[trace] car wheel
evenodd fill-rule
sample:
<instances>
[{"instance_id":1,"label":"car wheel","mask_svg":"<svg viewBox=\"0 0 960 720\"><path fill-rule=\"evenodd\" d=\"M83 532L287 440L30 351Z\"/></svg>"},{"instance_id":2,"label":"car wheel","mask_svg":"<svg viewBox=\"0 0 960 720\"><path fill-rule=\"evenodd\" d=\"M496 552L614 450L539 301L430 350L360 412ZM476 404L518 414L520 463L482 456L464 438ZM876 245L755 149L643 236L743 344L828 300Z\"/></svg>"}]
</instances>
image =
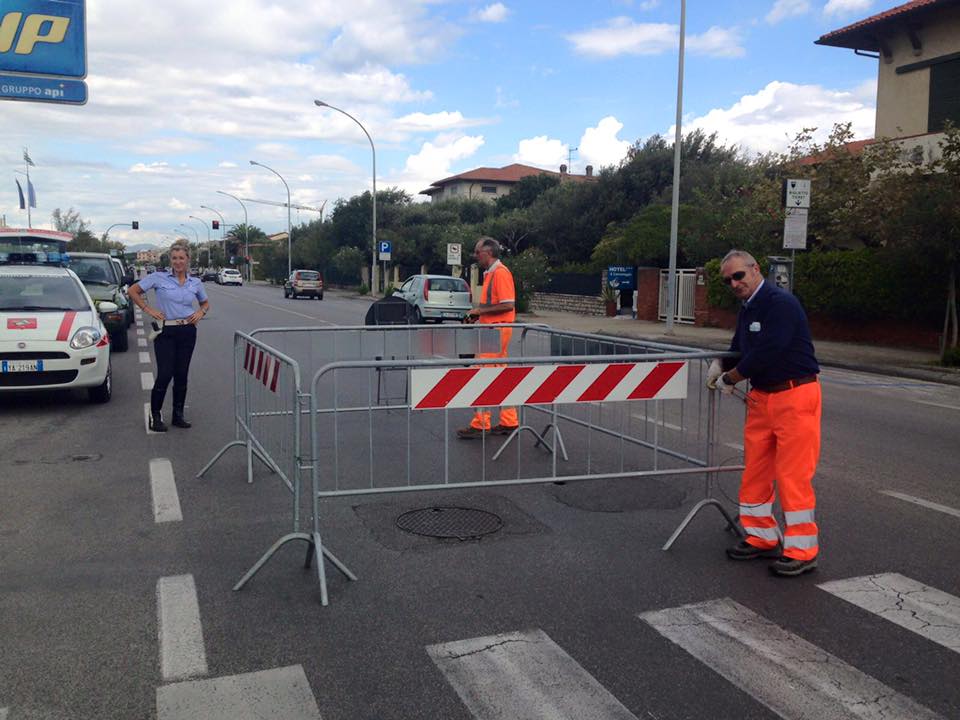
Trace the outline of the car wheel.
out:
<instances>
[{"instance_id":1,"label":"car wheel","mask_svg":"<svg viewBox=\"0 0 960 720\"><path fill-rule=\"evenodd\" d=\"M323 293L321 293L317 295L317 299L321 301L323 300Z\"/></svg>"},{"instance_id":2,"label":"car wheel","mask_svg":"<svg viewBox=\"0 0 960 720\"><path fill-rule=\"evenodd\" d=\"M425 323L424 318L419 308L415 306L413 316L414 324L420 325Z\"/></svg>"},{"instance_id":3,"label":"car wheel","mask_svg":"<svg viewBox=\"0 0 960 720\"><path fill-rule=\"evenodd\" d=\"M101 385L93 388L88 388L88 397L90 402L102 404L108 402L112 396L112 366L108 359L108 367L105 379Z\"/></svg>"},{"instance_id":4,"label":"car wheel","mask_svg":"<svg viewBox=\"0 0 960 720\"><path fill-rule=\"evenodd\" d=\"M127 352L129 345L126 329L125 329L110 336L111 347L112 351L121 352Z\"/></svg>"},{"instance_id":5,"label":"car wheel","mask_svg":"<svg viewBox=\"0 0 960 720\"><path fill-rule=\"evenodd\" d=\"M287 299L289 298L289 293L285 287L284 289L284 298Z\"/></svg>"}]
</instances>

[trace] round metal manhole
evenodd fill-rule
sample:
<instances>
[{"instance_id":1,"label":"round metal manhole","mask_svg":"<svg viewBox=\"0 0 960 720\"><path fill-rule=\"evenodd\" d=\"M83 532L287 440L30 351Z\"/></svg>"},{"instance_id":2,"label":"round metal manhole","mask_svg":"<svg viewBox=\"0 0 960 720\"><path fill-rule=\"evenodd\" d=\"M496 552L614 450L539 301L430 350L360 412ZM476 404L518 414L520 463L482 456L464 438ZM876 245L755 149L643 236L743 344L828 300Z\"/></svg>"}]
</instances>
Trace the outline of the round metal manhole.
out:
<instances>
[{"instance_id":1,"label":"round metal manhole","mask_svg":"<svg viewBox=\"0 0 960 720\"><path fill-rule=\"evenodd\" d=\"M497 532L503 527L503 520L496 514L476 509L451 506L438 506L409 511L399 516L396 521L397 527L404 531L423 536L464 540L477 538Z\"/></svg>"}]
</instances>

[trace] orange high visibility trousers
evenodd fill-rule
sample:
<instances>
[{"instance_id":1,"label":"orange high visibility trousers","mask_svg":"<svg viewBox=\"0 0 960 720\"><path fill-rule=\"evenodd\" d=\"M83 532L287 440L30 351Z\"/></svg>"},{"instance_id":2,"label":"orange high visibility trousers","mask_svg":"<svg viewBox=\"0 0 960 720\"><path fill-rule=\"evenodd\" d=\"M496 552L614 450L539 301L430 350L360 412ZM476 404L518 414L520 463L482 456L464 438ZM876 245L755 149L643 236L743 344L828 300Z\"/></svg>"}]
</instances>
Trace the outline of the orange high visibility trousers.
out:
<instances>
[{"instance_id":1,"label":"orange high visibility trousers","mask_svg":"<svg viewBox=\"0 0 960 720\"><path fill-rule=\"evenodd\" d=\"M512 328L507 327L499 330L500 336L500 353L479 353L476 358L506 358L509 344L512 334ZM501 407L499 413L499 424L508 427L516 427L519 423L516 407ZM470 423L475 429L487 430L491 429L491 414L489 410L478 410ZM499 367L496 365L486 365L483 367Z\"/></svg>"},{"instance_id":2,"label":"orange high visibility trousers","mask_svg":"<svg viewBox=\"0 0 960 720\"><path fill-rule=\"evenodd\" d=\"M821 389L819 382L813 382L776 393L767 393L753 388L747 398L747 418L744 431L745 465L740 488L740 519L750 544L765 549L775 548L778 544L777 522L773 514L774 488L775 481L785 519L783 556L800 560L810 560L818 555L818 529L815 519L815 495L812 484L820 449Z\"/></svg>"}]
</instances>

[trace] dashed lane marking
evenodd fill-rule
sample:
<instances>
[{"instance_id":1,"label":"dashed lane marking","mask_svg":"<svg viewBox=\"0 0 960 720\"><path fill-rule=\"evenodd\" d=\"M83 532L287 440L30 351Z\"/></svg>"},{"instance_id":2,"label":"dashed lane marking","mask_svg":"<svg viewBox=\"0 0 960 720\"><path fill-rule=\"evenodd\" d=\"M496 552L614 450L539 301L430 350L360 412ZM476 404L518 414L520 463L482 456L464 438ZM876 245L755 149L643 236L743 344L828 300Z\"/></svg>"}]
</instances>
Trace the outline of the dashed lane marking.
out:
<instances>
[{"instance_id":1,"label":"dashed lane marking","mask_svg":"<svg viewBox=\"0 0 960 720\"><path fill-rule=\"evenodd\" d=\"M139 362L142 364L149 364L151 361L149 352L145 351L141 351L139 354Z\"/></svg>"},{"instance_id":2,"label":"dashed lane marking","mask_svg":"<svg viewBox=\"0 0 960 720\"><path fill-rule=\"evenodd\" d=\"M924 499L906 494L888 490L882 490L880 493L894 498L956 517L960 517L960 510Z\"/></svg>"},{"instance_id":3,"label":"dashed lane marking","mask_svg":"<svg viewBox=\"0 0 960 720\"><path fill-rule=\"evenodd\" d=\"M138 347L147 347L148 345L146 338L142 337L138 337L137 340Z\"/></svg>"},{"instance_id":4,"label":"dashed lane marking","mask_svg":"<svg viewBox=\"0 0 960 720\"><path fill-rule=\"evenodd\" d=\"M542 630L521 631L427 646L426 650L476 720L493 720L503 718L522 718L532 720L580 720L587 718L598 720L637 720L635 716Z\"/></svg>"},{"instance_id":5,"label":"dashed lane marking","mask_svg":"<svg viewBox=\"0 0 960 720\"><path fill-rule=\"evenodd\" d=\"M321 720L319 709L302 666L297 665L258 672L212 679L183 682L157 688L157 716L159 720L259 720L263 718L281 718L285 720Z\"/></svg>"},{"instance_id":6,"label":"dashed lane marking","mask_svg":"<svg viewBox=\"0 0 960 720\"><path fill-rule=\"evenodd\" d=\"M206 675L208 670L195 583L192 574L159 578L157 585L158 627L160 646L160 660L162 676L165 682L189 679Z\"/></svg>"},{"instance_id":7,"label":"dashed lane marking","mask_svg":"<svg viewBox=\"0 0 960 720\"><path fill-rule=\"evenodd\" d=\"M881 574L827 582L817 586L825 591L953 651L960 653L960 598L896 573Z\"/></svg>"},{"instance_id":8,"label":"dashed lane marking","mask_svg":"<svg viewBox=\"0 0 960 720\"><path fill-rule=\"evenodd\" d=\"M336 326L336 323L320 319L314 316L308 315L287 309L283 307L265 303L245 297L241 294L222 291L226 295L265 307L281 311L317 322L333 326Z\"/></svg>"},{"instance_id":9,"label":"dashed lane marking","mask_svg":"<svg viewBox=\"0 0 960 720\"><path fill-rule=\"evenodd\" d=\"M151 459L149 465L153 510L156 523L179 522L183 519L171 461L165 458Z\"/></svg>"},{"instance_id":10,"label":"dashed lane marking","mask_svg":"<svg viewBox=\"0 0 960 720\"><path fill-rule=\"evenodd\" d=\"M919 404L940 408L960 411L960 406L953 405L920 400L914 399L910 399L910 401Z\"/></svg>"},{"instance_id":11,"label":"dashed lane marking","mask_svg":"<svg viewBox=\"0 0 960 720\"><path fill-rule=\"evenodd\" d=\"M642 613L639 617L664 636L785 720L799 720L803 718L834 718L848 720L942 720L938 715L838 658L757 614L728 597L700 603Z\"/></svg>"},{"instance_id":12,"label":"dashed lane marking","mask_svg":"<svg viewBox=\"0 0 960 720\"><path fill-rule=\"evenodd\" d=\"M145 335L145 330L141 327L137 327L136 330L136 335L141 336Z\"/></svg>"},{"instance_id":13,"label":"dashed lane marking","mask_svg":"<svg viewBox=\"0 0 960 720\"><path fill-rule=\"evenodd\" d=\"M153 388L154 382L154 377L152 372L140 372L141 382L141 386L143 390L149 390Z\"/></svg>"}]
</instances>

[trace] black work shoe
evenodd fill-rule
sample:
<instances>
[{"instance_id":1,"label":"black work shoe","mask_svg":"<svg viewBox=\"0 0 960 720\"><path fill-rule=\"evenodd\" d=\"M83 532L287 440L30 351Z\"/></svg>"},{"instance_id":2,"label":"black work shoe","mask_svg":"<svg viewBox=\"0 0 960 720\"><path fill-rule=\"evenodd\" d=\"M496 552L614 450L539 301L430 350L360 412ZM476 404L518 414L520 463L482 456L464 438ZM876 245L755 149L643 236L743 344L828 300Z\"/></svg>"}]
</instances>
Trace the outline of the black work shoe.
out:
<instances>
[{"instance_id":1,"label":"black work shoe","mask_svg":"<svg viewBox=\"0 0 960 720\"><path fill-rule=\"evenodd\" d=\"M796 576L816 569L818 562L816 557L810 560L801 560L783 556L769 566L770 572L776 575L783 576Z\"/></svg>"},{"instance_id":2,"label":"black work shoe","mask_svg":"<svg viewBox=\"0 0 960 720\"><path fill-rule=\"evenodd\" d=\"M472 426L468 426L457 430L457 436L461 439L472 439L479 438L483 435L485 431Z\"/></svg>"},{"instance_id":3,"label":"black work shoe","mask_svg":"<svg viewBox=\"0 0 960 720\"><path fill-rule=\"evenodd\" d=\"M175 427L186 429L191 428L192 424L185 419L182 413L174 413L172 417L171 424Z\"/></svg>"},{"instance_id":4,"label":"black work shoe","mask_svg":"<svg viewBox=\"0 0 960 720\"><path fill-rule=\"evenodd\" d=\"M761 558L776 558L780 557L781 551L779 545L773 548L767 549L760 548L748 543L746 540L741 540L735 545L727 548L726 553L729 558L735 560L751 560Z\"/></svg>"},{"instance_id":5,"label":"black work shoe","mask_svg":"<svg viewBox=\"0 0 960 720\"><path fill-rule=\"evenodd\" d=\"M151 412L148 426L151 431L156 432L166 432L168 428L164 423L160 412Z\"/></svg>"},{"instance_id":6,"label":"black work shoe","mask_svg":"<svg viewBox=\"0 0 960 720\"><path fill-rule=\"evenodd\" d=\"M509 435L513 433L519 426L506 426L501 424L497 424L490 429L491 434L496 435Z\"/></svg>"}]
</instances>

